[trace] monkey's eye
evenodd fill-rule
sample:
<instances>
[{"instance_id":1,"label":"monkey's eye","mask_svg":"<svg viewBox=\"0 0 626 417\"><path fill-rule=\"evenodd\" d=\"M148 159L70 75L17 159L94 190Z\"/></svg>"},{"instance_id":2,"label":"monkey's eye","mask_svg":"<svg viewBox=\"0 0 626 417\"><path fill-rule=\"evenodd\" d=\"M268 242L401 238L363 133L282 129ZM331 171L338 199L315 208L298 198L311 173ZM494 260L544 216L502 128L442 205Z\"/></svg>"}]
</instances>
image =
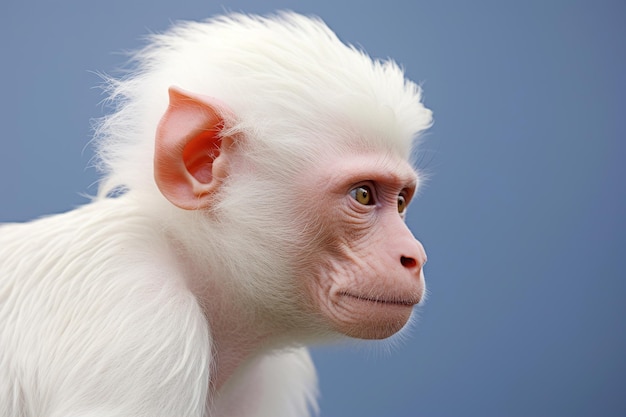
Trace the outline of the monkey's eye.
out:
<instances>
[{"instance_id":1,"label":"monkey's eye","mask_svg":"<svg viewBox=\"0 0 626 417\"><path fill-rule=\"evenodd\" d=\"M403 195L399 195L398 198L398 212L401 214L405 214L406 208L407 208L407 204L406 197Z\"/></svg>"},{"instance_id":2,"label":"monkey's eye","mask_svg":"<svg viewBox=\"0 0 626 417\"><path fill-rule=\"evenodd\" d=\"M350 195L359 203L363 205L370 205L374 204L371 189L367 186L359 186L350 191Z\"/></svg>"}]
</instances>

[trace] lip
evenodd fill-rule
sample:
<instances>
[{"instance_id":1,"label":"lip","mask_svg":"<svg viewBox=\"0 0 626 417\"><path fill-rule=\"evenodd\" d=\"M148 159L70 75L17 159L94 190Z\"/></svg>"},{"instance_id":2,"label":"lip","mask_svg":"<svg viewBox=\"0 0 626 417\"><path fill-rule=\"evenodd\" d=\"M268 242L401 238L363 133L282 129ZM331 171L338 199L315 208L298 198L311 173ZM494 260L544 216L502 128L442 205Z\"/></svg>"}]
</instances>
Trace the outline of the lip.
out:
<instances>
[{"instance_id":1,"label":"lip","mask_svg":"<svg viewBox=\"0 0 626 417\"><path fill-rule=\"evenodd\" d=\"M419 298L392 298L394 297L386 298L376 298L361 296L345 292L339 294L342 296L347 297L361 301L381 305L385 305L405 307L412 307L420 302Z\"/></svg>"}]
</instances>

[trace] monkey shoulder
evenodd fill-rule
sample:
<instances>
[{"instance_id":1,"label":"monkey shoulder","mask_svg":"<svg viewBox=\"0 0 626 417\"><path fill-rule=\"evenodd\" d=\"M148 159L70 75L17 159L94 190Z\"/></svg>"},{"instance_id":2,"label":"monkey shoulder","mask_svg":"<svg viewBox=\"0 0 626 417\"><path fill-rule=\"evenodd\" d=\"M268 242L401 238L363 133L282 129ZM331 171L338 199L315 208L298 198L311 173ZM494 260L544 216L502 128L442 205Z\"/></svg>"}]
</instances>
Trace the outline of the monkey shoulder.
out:
<instances>
[{"instance_id":1,"label":"monkey shoulder","mask_svg":"<svg viewBox=\"0 0 626 417\"><path fill-rule=\"evenodd\" d=\"M158 265L162 253L168 252L164 238L159 237L158 228L133 205L120 198L99 200L68 212L44 217L30 222L18 224L8 224L0 226L0 282L13 288L22 288L30 292L44 291L49 294L61 292L69 296L84 298L93 287L99 291L114 290L121 280L131 284L123 287L132 289L134 285L142 285L162 274Z\"/></svg>"},{"instance_id":2,"label":"monkey shoulder","mask_svg":"<svg viewBox=\"0 0 626 417\"><path fill-rule=\"evenodd\" d=\"M209 378L211 342L206 320L194 296L176 277L178 273L173 263L163 257L165 244L152 223L120 198L97 201L72 211L21 224L11 224L0 227L0 390L0 401L40 404L43 408L23 415L73 415L75 409L108 409L109 405L126 415L172 416L186 409L185 416L201 416ZM42 398L19 398L15 391L18 387L35 383L41 389L23 394ZM61 410L45 409L46 404L56 403L68 408ZM178 397L161 404L168 392L179 392ZM118 415L107 411L103 415Z\"/></svg>"}]
</instances>

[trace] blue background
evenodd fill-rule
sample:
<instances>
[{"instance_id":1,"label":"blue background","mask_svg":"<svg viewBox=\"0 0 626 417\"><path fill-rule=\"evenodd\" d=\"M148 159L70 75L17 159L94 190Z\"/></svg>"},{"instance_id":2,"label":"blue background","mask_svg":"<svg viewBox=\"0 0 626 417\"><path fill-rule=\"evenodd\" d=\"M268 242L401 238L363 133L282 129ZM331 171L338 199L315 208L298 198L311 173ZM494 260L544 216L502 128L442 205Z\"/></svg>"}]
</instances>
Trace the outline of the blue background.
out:
<instances>
[{"instance_id":1,"label":"blue background","mask_svg":"<svg viewBox=\"0 0 626 417\"><path fill-rule=\"evenodd\" d=\"M626 1L533 0L529 1L287 1L138 1L126 0L90 1L2 0L0 7L0 127L0 221L20 221L67 210L87 201L80 193L94 194L97 175L90 167L90 119L103 115L97 72L113 73L126 60L121 51L137 49L148 31L162 31L177 19L201 19L225 10L263 12L284 8L321 15L343 40L362 46L375 57L393 57L405 66L409 77L423 84L426 104L434 110L436 121L423 146L419 166L432 176L411 209L408 221L428 251L427 280L431 294L416 326L398 343L366 343L313 349L322 384L322 416L626 416L626 277L624 269L626 210L625 125L622 114L626 108Z\"/></svg>"}]
</instances>

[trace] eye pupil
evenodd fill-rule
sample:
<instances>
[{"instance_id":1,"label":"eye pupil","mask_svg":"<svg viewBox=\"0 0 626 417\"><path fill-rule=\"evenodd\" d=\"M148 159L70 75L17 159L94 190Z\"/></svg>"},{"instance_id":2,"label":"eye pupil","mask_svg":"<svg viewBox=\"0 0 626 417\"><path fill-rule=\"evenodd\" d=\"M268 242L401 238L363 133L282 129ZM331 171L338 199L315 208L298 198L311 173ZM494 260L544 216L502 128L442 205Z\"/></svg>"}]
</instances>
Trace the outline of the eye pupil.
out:
<instances>
[{"instance_id":1,"label":"eye pupil","mask_svg":"<svg viewBox=\"0 0 626 417\"><path fill-rule=\"evenodd\" d=\"M361 204L365 205L369 205L372 203L371 192L369 188L365 186L364 186L356 188L353 192L353 196L355 200Z\"/></svg>"},{"instance_id":2,"label":"eye pupil","mask_svg":"<svg viewBox=\"0 0 626 417\"><path fill-rule=\"evenodd\" d=\"M400 213L404 213L406 209L406 200L404 196L399 196L398 199L398 212Z\"/></svg>"}]
</instances>

